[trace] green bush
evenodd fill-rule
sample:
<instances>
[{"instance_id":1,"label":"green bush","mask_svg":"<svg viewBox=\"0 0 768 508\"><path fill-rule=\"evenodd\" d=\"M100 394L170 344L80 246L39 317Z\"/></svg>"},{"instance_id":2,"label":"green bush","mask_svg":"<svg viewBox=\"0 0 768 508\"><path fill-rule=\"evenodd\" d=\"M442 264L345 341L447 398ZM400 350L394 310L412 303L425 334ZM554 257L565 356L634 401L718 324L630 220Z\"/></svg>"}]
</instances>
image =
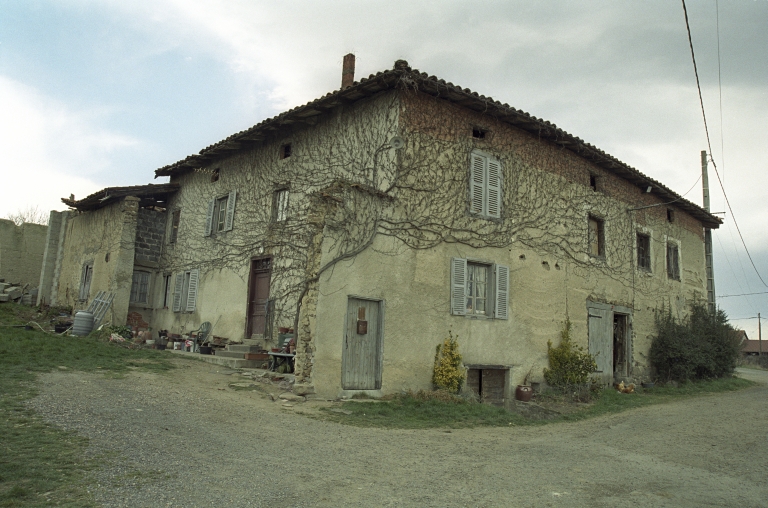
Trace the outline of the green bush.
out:
<instances>
[{"instance_id":1,"label":"green bush","mask_svg":"<svg viewBox=\"0 0 768 508\"><path fill-rule=\"evenodd\" d=\"M580 346L573 344L570 334L571 326L570 320L566 320L561 335L561 344L554 348L551 341L547 342L549 367L544 369L544 376L546 383L553 387L564 388L574 385L582 385L588 383L590 374L596 371L597 367L594 357L587 352Z\"/></svg>"},{"instance_id":2,"label":"green bush","mask_svg":"<svg viewBox=\"0 0 768 508\"><path fill-rule=\"evenodd\" d=\"M740 356L740 348L735 330L728 322L726 314L720 309L711 314L704 303L692 303L689 315L682 320L676 320L668 310L658 313L656 317L656 335L653 339L650 350L650 360L658 378L665 381L682 381L719 378L732 375Z\"/></svg>"},{"instance_id":3,"label":"green bush","mask_svg":"<svg viewBox=\"0 0 768 508\"><path fill-rule=\"evenodd\" d=\"M441 389L446 390L452 393L457 393L461 390L466 378L466 374L462 364L462 357L459 352L457 340L452 335L449 330L449 337L445 339L443 343L437 345L436 350L432 382L436 389Z\"/></svg>"}]
</instances>

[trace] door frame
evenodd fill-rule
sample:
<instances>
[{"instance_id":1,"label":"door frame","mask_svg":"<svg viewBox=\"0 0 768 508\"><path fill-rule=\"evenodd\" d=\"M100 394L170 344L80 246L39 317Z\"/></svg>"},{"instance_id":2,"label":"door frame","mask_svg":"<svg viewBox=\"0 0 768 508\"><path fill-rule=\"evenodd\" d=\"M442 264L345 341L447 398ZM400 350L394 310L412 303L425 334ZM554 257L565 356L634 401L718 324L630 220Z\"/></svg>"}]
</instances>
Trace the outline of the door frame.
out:
<instances>
[{"instance_id":1,"label":"door frame","mask_svg":"<svg viewBox=\"0 0 768 508\"><path fill-rule=\"evenodd\" d=\"M261 255L252 256L248 262L248 266L249 272L246 290L246 317L244 325L244 339L250 339L249 330L249 322L251 318L251 290L254 274L253 265L255 261L270 259L270 266L269 270L270 276L270 293L271 291L271 279L272 269L274 262L274 256L263 254ZM268 323L265 323L265 335L268 328ZM269 302L269 294L267 297L267 302ZM270 318L266 314L265 319ZM268 308L265 312L268 314Z\"/></svg>"},{"instance_id":2,"label":"door frame","mask_svg":"<svg viewBox=\"0 0 768 508\"><path fill-rule=\"evenodd\" d=\"M379 346L378 354L380 363L379 368L383 388L384 342L385 299L354 294L347 294L342 321L341 364L339 372L340 376L339 380L340 392L343 395L350 396L356 393L365 393L373 395L381 395L382 389L364 390L348 389L344 389L341 383L342 382L344 366L344 348L347 338L347 315L350 299L355 299L379 303L379 317L377 326L377 330L379 335Z\"/></svg>"},{"instance_id":3,"label":"door frame","mask_svg":"<svg viewBox=\"0 0 768 508\"><path fill-rule=\"evenodd\" d=\"M589 350L589 329L590 309L594 309L609 312L609 316L611 333L610 341L611 345L611 366L610 379L612 383L616 366L613 361L613 348L615 342L613 322L616 314L626 316L627 321L625 343L625 347L627 371L623 376L627 377L632 375L632 356L633 346L632 342L633 338L633 313L631 308L618 305L609 304L587 300L586 302L587 312L587 333L588 345L587 350ZM603 372L603 379L607 380L608 376Z\"/></svg>"}]
</instances>

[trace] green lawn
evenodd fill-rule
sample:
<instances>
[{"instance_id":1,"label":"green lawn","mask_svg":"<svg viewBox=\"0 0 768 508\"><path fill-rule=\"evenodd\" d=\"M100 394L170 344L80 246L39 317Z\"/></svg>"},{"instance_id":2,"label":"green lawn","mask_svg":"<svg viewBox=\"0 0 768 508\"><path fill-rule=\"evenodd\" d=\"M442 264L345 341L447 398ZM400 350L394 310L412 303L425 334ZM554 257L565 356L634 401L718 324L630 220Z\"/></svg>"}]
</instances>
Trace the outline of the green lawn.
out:
<instances>
[{"instance_id":1,"label":"green lawn","mask_svg":"<svg viewBox=\"0 0 768 508\"><path fill-rule=\"evenodd\" d=\"M100 371L113 375L125 372L131 367L161 371L171 369L171 364L161 352L150 350L132 350L92 338L63 337L44 333L38 329L26 330L18 325L34 320L47 327L46 317L35 313L31 308L3 302L0 306L0 433L3 437L0 447L0 507L25 507L49 505L72 506L93 506L93 501L84 487L84 473L95 464L85 458L86 439L57 429L45 423L23 403L36 395L35 380L37 374L57 369L69 369L83 371Z\"/></svg>"}]
</instances>

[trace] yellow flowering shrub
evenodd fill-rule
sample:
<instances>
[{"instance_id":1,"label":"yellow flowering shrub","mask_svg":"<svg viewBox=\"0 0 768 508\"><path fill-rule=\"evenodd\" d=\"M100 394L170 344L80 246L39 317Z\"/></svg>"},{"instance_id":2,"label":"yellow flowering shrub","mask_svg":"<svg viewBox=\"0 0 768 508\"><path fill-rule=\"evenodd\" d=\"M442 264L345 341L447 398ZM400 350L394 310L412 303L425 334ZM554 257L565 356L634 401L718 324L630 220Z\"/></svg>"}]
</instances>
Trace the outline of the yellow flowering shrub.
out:
<instances>
[{"instance_id":1,"label":"yellow flowering shrub","mask_svg":"<svg viewBox=\"0 0 768 508\"><path fill-rule=\"evenodd\" d=\"M449 337L445 339L443 343L436 346L436 350L432 382L436 389L443 389L453 393L457 393L461 390L466 378L466 374L462 362L462 357L458 350L458 344L456 339L449 330Z\"/></svg>"}]
</instances>

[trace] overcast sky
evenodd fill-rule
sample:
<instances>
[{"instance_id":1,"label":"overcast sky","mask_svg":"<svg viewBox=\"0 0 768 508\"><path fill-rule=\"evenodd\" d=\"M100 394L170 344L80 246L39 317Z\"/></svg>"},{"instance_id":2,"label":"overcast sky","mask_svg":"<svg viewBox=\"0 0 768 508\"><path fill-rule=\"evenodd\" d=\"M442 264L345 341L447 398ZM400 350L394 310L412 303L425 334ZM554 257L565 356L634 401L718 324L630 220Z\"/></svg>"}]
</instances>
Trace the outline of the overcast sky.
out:
<instances>
[{"instance_id":1,"label":"overcast sky","mask_svg":"<svg viewBox=\"0 0 768 508\"><path fill-rule=\"evenodd\" d=\"M257 122L339 88L342 56L351 51L357 56L357 78L391 67L396 59L407 59L412 67L489 96L551 122L669 186L701 205L700 154L707 146L681 3L677 1L505 1L501 2L319 1L110 0L0 0L0 154L4 168L0 217L30 206L63 210L60 198L74 193L79 199L104 187L150 183L157 168L176 161ZM766 191L768 165L764 137L768 115L768 0L688 0L688 10L714 156L734 213L714 235L716 281L718 295L767 292L748 259L734 224L734 215L761 276L768 283L768 201ZM718 299L721 306L753 338L757 338L757 312L768 314L768 294ZM714 171L710 168L713 212L728 211Z\"/></svg>"}]
</instances>

